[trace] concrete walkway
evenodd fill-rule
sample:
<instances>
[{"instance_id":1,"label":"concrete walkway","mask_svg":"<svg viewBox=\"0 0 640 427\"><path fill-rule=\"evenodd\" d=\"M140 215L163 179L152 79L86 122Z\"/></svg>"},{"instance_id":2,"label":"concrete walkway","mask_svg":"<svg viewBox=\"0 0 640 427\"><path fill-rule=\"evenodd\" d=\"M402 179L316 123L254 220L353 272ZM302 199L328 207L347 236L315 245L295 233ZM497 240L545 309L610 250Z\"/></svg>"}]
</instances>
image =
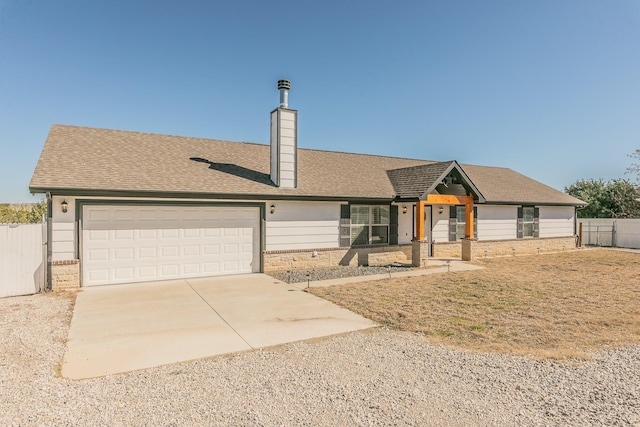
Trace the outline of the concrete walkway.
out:
<instances>
[{"instance_id":1,"label":"concrete walkway","mask_svg":"<svg viewBox=\"0 0 640 427\"><path fill-rule=\"evenodd\" d=\"M302 291L306 286L306 282L289 285L263 274L242 275L84 288L77 297L62 366L62 376L73 379L83 379L119 373L259 348L375 327L373 322L327 301ZM454 259L429 259L429 268L391 273L392 278L421 276L430 274L465 271L484 268ZM389 279L389 274L381 274L311 282L310 286L325 286L385 279Z\"/></svg>"},{"instance_id":2,"label":"concrete walkway","mask_svg":"<svg viewBox=\"0 0 640 427\"><path fill-rule=\"evenodd\" d=\"M376 325L369 320L264 274L244 275L83 288L77 297L68 338L67 348L62 365L62 375L67 378L81 379L101 376L219 355L370 328Z\"/></svg>"}]
</instances>

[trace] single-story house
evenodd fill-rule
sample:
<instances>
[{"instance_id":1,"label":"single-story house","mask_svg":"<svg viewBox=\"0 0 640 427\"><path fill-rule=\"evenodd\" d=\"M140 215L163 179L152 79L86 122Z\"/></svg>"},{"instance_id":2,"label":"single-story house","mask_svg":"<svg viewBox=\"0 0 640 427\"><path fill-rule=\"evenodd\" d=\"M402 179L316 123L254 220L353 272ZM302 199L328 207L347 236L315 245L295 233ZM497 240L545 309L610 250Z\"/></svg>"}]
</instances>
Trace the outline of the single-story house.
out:
<instances>
[{"instance_id":1,"label":"single-story house","mask_svg":"<svg viewBox=\"0 0 640 427\"><path fill-rule=\"evenodd\" d=\"M271 145L60 125L52 125L30 183L30 192L47 194L49 234L48 243L50 288L56 289L86 286L345 265L381 265L397 262L425 265L431 257L461 257L466 260L479 257L567 250L575 247L576 209L585 203L510 169L436 161L298 148L297 111L288 108L288 81L279 81L280 106L271 112Z\"/></svg>"}]
</instances>

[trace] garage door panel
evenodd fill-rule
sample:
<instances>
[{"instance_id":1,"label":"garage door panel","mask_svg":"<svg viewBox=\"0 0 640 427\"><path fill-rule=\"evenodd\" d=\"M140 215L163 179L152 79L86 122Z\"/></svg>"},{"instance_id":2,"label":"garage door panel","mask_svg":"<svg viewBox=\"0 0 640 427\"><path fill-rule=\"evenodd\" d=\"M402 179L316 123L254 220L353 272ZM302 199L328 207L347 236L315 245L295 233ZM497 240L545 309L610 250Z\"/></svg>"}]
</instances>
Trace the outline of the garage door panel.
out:
<instances>
[{"instance_id":1,"label":"garage door panel","mask_svg":"<svg viewBox=\"0 0 640 427\"><path fill-rule=\"evenodd\" d=\"M218 262L205 262L203 265L203 272L209 274L215 275L215 274L220 272L220 263Z\"/></svg>"},{"instance_id":2,"label":"garage door panel","mask_svg":"<svg viewBox=\"0 0 640 427\"><path fill-rule=\"evenodd\" d=\"M179 230L177 229L161 229L160 232L160 237L163 239L175 239L179 238Z\"/></svg>"},{"instance_id":3,"label":"garage door panel","mask_svg":"<svg viewBox=\"0 0 640 427\"><path fill-rule=\"evenodd\" d=\"M184 264L183 265L183 270L184 274L191 275L193 275L201 273L201 265L198 263L186 263Z\"/></svg>"},{"instance_id":4,"label":"garage door panel","mask_svg":"<svg viewBox=\"0 0 640 427\"><path fill-rule=\"evenodd\" d=\"M223 235L226 237L234 237L238 235L239 230L236 228L224 228L223 231Z\"/></svg>"},{"instance_id":5,"label":"garage door panel","mask_svg":"<svg viewBox=\"0 0 640 427\"><path fill-rule=\"evenodd\" d=\"M209 276L215 275L257 272L259 268L259 209L254 207L228 207L106 206L87 206L83 209L83 251L82 255L83 285L87 286L103 284Z\"/></svg>"},{"instance_id":6,"label":"garage door panel","mask_svg":"<svg viewBox=\"0 0 640 427\"><path fill-rule=\"evenodd\" d=\"M237 243L232 241L226 240L221 247L221 253L223 257L223 259L226 259L230 257L230 256L234 258L238 255L240 245Z\"/></svg>"},{"instance_id":7,"label":"garage door panel","mask_svg":"<svg viewBox=\"0 0 640 427\"><path fill-rule=\"evenodd\" d=\"M140 279L148 279L152 280L158 276L158 269L155 265L153 266L140 266L138 269L138 275Z\"/></svg>"},{"instance_id":8,"label":"garage door panel","mask_svg":"<svg viewBox=\"0 0 640 427\"><path fill-rule=\"evenodd\" d=\"M96 267L92 269L92 270L88 272L88 279L92 282L97 282L108 281L109 279L109 269L105 268L100 269Z\"/></svg>"},{"instance_id":9,"label":"garage door panel","mask_svg":"<svg viewBox=\"0 0 640 427\"><path fill-rule=\"evenodd\" d=\"M220 235L220 229L218 228L205 228L204 231L204 236L205 238L214 237L219 237Z\"/></svg>"},{"instance_id":10,"label":"garage door panel","mask_svg":"<svg viewBox=\"0 0 640 427\"><path fill-rule=\"evenodd\" d=\"M157 237L157 230L155 229L151 229L147 230L143 229L139 229L138 231L137 229L137 235L138 239L156 239Z\"/></svg>"},{"instance_id":11,"label":"garage door panel","mask_svg":"<svg viewBox=\"0 0 640 427\"><path fill-rule=\"evenodd\" d=\"M164 246L160 248L160 258L168 258L177 257L179 254L179 248L176 244L176 246Z\"/></svg>"},{"instance_id":12,"label":"garage door panel","mask_svg":"<svg viewBox=\"0 0 640 427\"><path fill-rule=\"evenodd\" d=\"M129 261L134 259L134 253L135 251L133 247L127 247L125 248L115 248L113 252L113 256L115 261L122 260Z\"/></svg>"},{"instance_id":13,"label":"garage door panel","mask_svg":"<svg viewBox=\"0 0 640 427\"><path fill-rule=\"evenodd\" d=\"M184 222L194 221L198 221L202 218L201 217L198 211L198 208L182 208L182 211L178 219L182 220Z\"/></svg>"},{"instance_id":14,"label":"garage door panel","mask_svg":"<svg viewBox=\"0 0 640 427\"><path fill-rule=\"evenodd\" d=\"M138 250L138 259L152 258L156 258L157 256L157 248L155 247L139 247Z\"/></svg>"},{"instance_id":15,"label":"garage door panel","mask_svg":"<svg viewBox=\"0 0 640 427\"><path fill-rule=\"evenodd\" d=\"M250 210L245 210L241 212L240 212L239 218L243 220L257 220L258 218L258 213Z\"/></svg>"},{"instance_id":16,"label":"garage door panel","mask_svg":"<svg viewBox=\"0 0 640 427\"><path fill-rule=\"evenodd\" d=\"M161 271L161 275L165 277L166 278L176 277L179 275L180 271L180 265L177 263L168 263L160 266Z\"/></svg>"},{"instance_id":17,"label":"garage door panel","mask_svg":"<svg viewBox=\"0 0 640 427\"><path fill-rule=\"evenodd\" d=\"M90 221L93 222L106 221L104 222L109 221L110 217L108 208L95 208L90 211L88 216L85 216L85 219Z\"/></svg>"},{"instance_id":18,"label":"garage door panel","mask_svg":"<svg viewBox=\"0 0 640 427\"><path fill-rule=\"evenodd\" d=\"M109 240L109 231L107 230L89 230L88 233L92 241L96 241L100 240L107 241Z\"/></svg>"},{"instance_id":19,"label":"garage door panel","mask_svg":"<svg viewBox=\"0 0 640 427\"><path fill-rule=\"evenodd\" d=\"M159 212L157 209L151 208L138 207L137 211L136 212L136 218L140 221L157 221L159 218Z\"/></svg>"},{"instance_id":20,"label":"garage door panel","mask_svg":"<svg viewBox=\"0 0 640 427\"><path fill-rule=\"evenodd\" d=\"M200 256L201 250L199 249L201 249L199 245L183 245L182 250L183 248L183 256L185 257L189 257Z\"/></svg>"},{"instance_id":21,"label":"garage door panel","mask_svg":"<svg viewBox=\"0 0 640 427\"><path fill-rule=\"evenodd\" d=\"M220 220L222 217L220 212L219 211L211 210L207 210L209 211L202 212L202 213L201 217L203 222L216 221Z\"/></svg>"},{"instance_id":22,"label":"garage door panel","mask_svg":"<svg viewBox=\"0 0 640 427\"><path fill-rule=\"evenodd\" d=\"M221 214L221 219L224 220L234 220L238 218L238 213L230 211L222 211Z\"/></svg>"},{"instance_id":23,"label":"garage door panel","mask_svg":"<svg viewBox=\"0 0 640 427\"><path fill-rule=\"evenodd\" d=\"M97 248L95 249L91 249L87 251L86 250L87 256L87 260L92 262L95 261L108 261L110 257L109 254L109 249L107 248Z\"/></svg>"},{"instance_id":24,"label":"garage door panel","mask_svg":"<svg viewBox=\"0 0 640 427\"><path fill-rule=\"evenodd\" d=\"M184 229L183 232L183 237L186 238L199 238L201 234L201 229L199 228L192 228L190 229Z\"/></svg>"},{"instance_id":25,"label":"garage door panel","mask_svg":"<svg viewBox=\"0 0 640 427\"><path fill-rule=\"evenodd\" d=\"M120 229L114 231L114 239L119 240L125 240L129 241L134 238L134 230L132 229L126 229L124 230Z\"/></svg>"},{"instance_id":26,"label":"garage door panel","mask_svg":"<svg viewBox=\"0 0 640 427\"><path fill-rule=\"evenodd\" d=\"M130 207L118 207L111 210L111 217L116 221L131 221L135 218L134 209Z\"/></svg>"},{"instance_id":27,"label":"garage door panel","mask_svg":"<svg viewBox=\"0 0 640 427\"><path fill-rule=\"evenodd\" d=\"M135 278L134 271L134 267L119 267L114 269L115 273L115 279L118 280L122 280L129 281L134 279Z\"/></svg>"},{"instance_id":28,"label":"garage door panel","mask_svg":"<svg viewBox=\"0 0 640 427\"><path fill-rule=\"evenodd\" d=\"M204 246L203 244L204 250L204 255L216 255L220 253L220 248L218 244L205 244Z\"/></svg>"},{"instance_id":29,"label":"garage door panel","mask_svg":"<svg viewBox=\"0 0 640 427\"><path fill-rule=\"evenodd\" d=\"M170 222L172 221L176 221L180 220L185 211L184 209L172 208L163 208L161 211L161 217L162 221Z\"/></svg>"},{"instance_id":30,"label":"garage door panel","mask_svg":"<svg viewBox=\"0 0 640 427\"><path fill-rule=\"evenodd\" d=\"M224 271L234 271L240 269L239 262L235 261L225 261L223 265L224 265Z\"/></svg>"}]
</instances>

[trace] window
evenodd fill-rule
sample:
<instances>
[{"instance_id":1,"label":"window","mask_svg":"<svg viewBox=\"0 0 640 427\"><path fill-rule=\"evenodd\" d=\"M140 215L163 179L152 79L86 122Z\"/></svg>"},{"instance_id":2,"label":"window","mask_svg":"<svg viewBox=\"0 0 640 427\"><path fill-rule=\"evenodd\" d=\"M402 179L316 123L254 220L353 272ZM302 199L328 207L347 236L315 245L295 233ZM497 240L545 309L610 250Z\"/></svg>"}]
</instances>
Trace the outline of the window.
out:
<instances>
[{"instance_id":1,"label":"window","mask_svg":"<svg viewBox=\"0 0 640 427\"><path fill-rule=\"evenodd\" d=\"M390 206L388 206L350 205L350 244L355 246L360 245L389 244Z\"/></svg>"},{"instance_id":2,"label":"window","mask_svg":"<svg viewBox=\"0 0 640 427\"><path fill-rule=\"evenodd\" d=\"M454 206L450 206L449 225L449 241L457 241L465 238L466 230L466 209L464 205L460 205ZM474 238L477 238L477 207L474 205Z\"/></svg>"},{"instance_id":3,"label":"window","mask_svg":"<svg viewBox=\"0 0 640 427\"><path fill-rule=\"evenodd\" d=\"M533 237L534 233L533 234L534 228L534 207L523 207L523 237Z\"/></svg>"},{"instance_id":4,"label":"window","mask_svg":"<svg viewBox=\"0 0 640 427\"><path fill-rule=\"evenodd\" d=\"M539 208L532 206L523 206L518 208L517 233L517 238L539 237Z\"/></svg>"},{"instance_id":5,"label":"window","mask_svg":"<svg viewBox=\"0 0 640 427\"><path fill-rule=\"evenodd\" d=\"M456 206L456 240L463 239L465 237L466 225L466 211L465 206Z\"/></svg>"}]
</instances>

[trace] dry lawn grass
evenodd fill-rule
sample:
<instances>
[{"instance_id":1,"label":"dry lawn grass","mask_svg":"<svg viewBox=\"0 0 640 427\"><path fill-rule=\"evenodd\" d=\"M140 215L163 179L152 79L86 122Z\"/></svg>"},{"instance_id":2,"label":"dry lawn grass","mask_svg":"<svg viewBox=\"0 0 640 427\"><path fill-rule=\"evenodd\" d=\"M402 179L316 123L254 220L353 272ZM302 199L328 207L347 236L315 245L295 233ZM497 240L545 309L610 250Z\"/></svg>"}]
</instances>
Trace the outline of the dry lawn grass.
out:
<instances>
[{"instance_id":1,"label":"dry lawn grass","mask_svg":"<svg viewBox=\"0 0 640 427\"><path fill-rule=\"evenodd\" d=\"M423 333L434 341L474 351L501 352L555 359L588 358L587 352L640 343L640 254L606 250L584 250L571 252L523 257L497 258L477 261L487 269L457 273L444 273L412 278L399 278L323 288L310 288L311 293L325 298L384 325L402 330Z\"/></svg>"}]
</instances>

